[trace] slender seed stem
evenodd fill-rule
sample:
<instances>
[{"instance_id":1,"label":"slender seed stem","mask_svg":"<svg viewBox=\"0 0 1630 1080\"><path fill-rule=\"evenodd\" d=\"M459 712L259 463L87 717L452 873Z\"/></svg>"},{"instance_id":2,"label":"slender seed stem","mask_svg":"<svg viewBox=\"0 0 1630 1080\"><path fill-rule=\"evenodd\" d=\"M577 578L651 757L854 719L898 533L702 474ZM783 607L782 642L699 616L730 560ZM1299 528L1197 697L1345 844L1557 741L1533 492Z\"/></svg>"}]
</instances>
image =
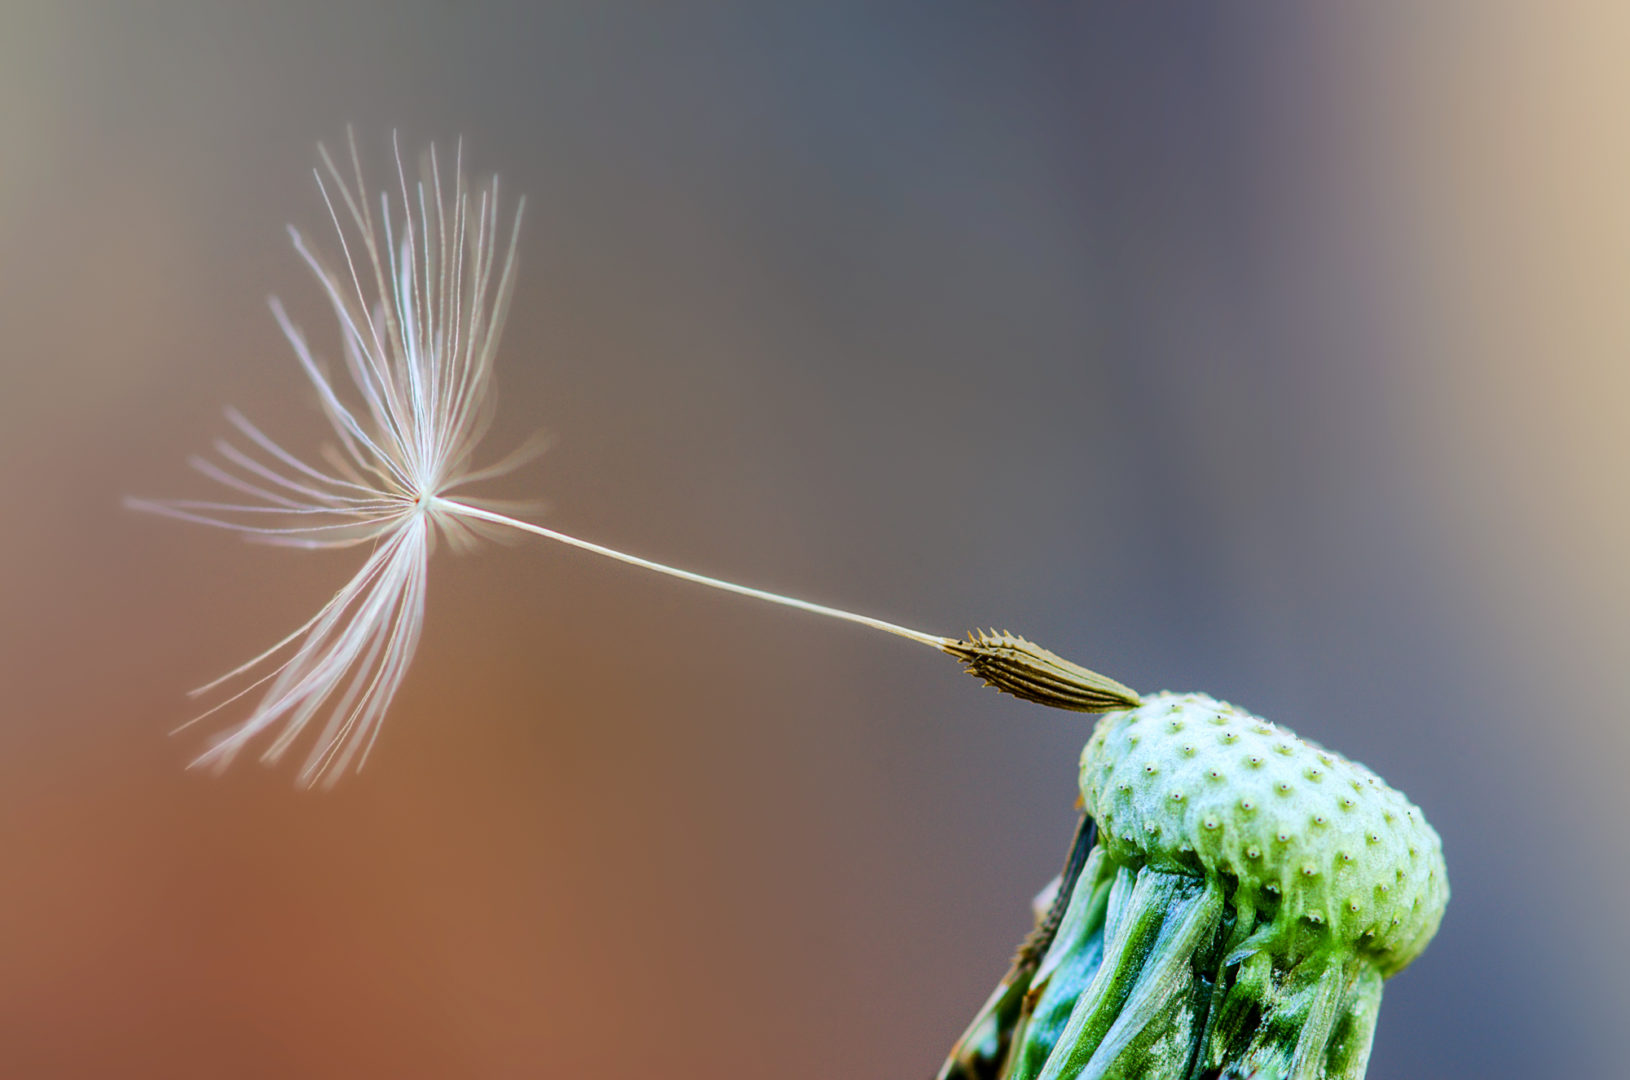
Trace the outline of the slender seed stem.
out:
<instances>
[{"instance_id":1,"label":"slender seed stem","mask_svg":"<svg viewBox=\"0 0 1630 1080\"><path fill-rule=\"evenodd\" d=\"M670 566L629 554L557 531L453 500L437 497L436 505L438 509L498 525L510 527L648 570L728 592L858 624L899 636L944 651L958 644L957 640L923 632L875 618L743 585Z\"/></svg>"},{"instance_id":2,"label":"slender seed stem","mask_svg":"<svg viewBox=\"0 0 1630 1080\"><path fill-rule=\"evenodd\" d=\"M437 496L433 504L434 509L519 530L638 567L727 592L873 628L937 649L959 660L970 674L1000 691L1046 706L1080 712L1103 712L1136 706L1141 702L1136 692L1120 683L1067 660L1014 634L974 632L961 640L930 634L872 617L747 586L659 563L489 510Z\"/></svg>"}]
</instances>

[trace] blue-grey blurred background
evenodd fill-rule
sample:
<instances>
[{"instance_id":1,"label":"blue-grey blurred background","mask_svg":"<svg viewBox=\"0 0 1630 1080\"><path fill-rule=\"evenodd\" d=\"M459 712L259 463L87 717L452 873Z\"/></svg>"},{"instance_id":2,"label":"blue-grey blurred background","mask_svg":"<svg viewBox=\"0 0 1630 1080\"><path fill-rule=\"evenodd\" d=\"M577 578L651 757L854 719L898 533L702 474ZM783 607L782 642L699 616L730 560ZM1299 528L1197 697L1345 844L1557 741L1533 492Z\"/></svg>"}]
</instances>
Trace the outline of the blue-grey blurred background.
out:
<instances>
[{"instance_id":1,"label":"blue-grey blurred background","mask_svg":"<svg viewBox=\"0 0 1630 1080\"><path fill-rule=\"evenodd\" d=\"M20 1077L927 1077L1000 974L1073 830L1074 763L1090 722L983 692L943 656L860 629L752 605L531 541L434 562L425 643L368 769L329 795L295 790L291 769L191 774L185 690L239 663L304 621L361 560L243 546L229 536L125 512L121 496L203 494L183 460L225 432L225 403L301 447L320 434L313 399L264 305L276 291L331 355L338 340L282 226L326 233L310 165L352 125L377 177L396 128L409 148L464 137L467 161L529 199L494 448L543 427L555 448L498 493L548 499L547 523L656 557L942 632L1004 625L1141 688L1206 689L1365 761L1416 799L1443 834L1455 893L1437 943L1389 986L1370 1075L1380 1078L1622 1076L1630 830L1624 829L1630 529L1630 10L1559 5L1366 5L1340 16L1094 5L887 4L13 3L0 14L0 1074Z\"/></svg>"}]
</instances>

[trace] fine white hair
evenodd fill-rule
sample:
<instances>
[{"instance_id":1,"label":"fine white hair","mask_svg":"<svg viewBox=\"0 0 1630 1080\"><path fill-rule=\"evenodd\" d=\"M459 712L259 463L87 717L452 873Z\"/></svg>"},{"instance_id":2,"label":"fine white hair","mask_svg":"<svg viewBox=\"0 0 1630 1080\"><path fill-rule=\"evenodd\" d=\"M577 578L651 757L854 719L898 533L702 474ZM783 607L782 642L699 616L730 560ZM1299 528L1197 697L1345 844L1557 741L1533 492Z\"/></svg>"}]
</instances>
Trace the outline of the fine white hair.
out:
<instances>
[{"instance_id":1,"label":"fine white hair","mask_svg":"<svg viewBox=\"0 0 1630 1080\"><path fill-rule=\"evenodd\" d=\"M421 180L410 182L395 138L396 191L367 192L354 137L349 139L349 177L323 147L315 176L339 240L340 260L331 266L299 230L289 229L295 249L322 285L337 319L346 380L333 378L275 297L270 306L316 394L335 437L316 464L286 450L236 410L226 410L237 439L217 441L214 458L194 457L192 467L239 497L236 501L129 500L138 508L238 532L255 541L303 548L374 547L361 569L310 620L265 652L195 692L229 694L192 724L261 689L258 701L246 718L218 734L194 764L223 767L263 731L279 729L260 757L275 763L322 714L324 718L299 775L304 784L328 783L365 761L417 647L423 622L427 560L437 536L462 549L491 524L456 512L442 496L462 485L506 472L536 449L534 444L487 468L472 467L473 454L489 423L493 402L491 367L512 289L521 206L502 240L498 181L472 188L464 175L461 146L446 180L434 147L425 154Z\"/></svg>"}]
</instances>

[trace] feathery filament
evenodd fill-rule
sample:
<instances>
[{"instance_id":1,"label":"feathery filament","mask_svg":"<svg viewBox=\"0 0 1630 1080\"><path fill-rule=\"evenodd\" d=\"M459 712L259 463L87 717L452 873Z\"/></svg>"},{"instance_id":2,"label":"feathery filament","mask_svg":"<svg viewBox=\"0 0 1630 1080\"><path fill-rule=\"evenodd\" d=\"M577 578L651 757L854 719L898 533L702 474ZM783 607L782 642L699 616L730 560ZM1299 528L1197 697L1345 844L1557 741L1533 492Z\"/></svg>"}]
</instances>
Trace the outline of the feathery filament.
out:
<instances>
[{"instance_id":1,"label":"feathery filament","mask_svg":"<svg viewBox=\"0 0 1630 1080\"><path fill-rule=\"evenodd\" d=\"M350 143L350 178L324 149L316 179L340 242L342 262L331 267L298 230L290 230L295 249L320 282L339 324L345 381L329 375L301 331L274 297L271 309L314 389L337 442L314 464L287 451L236 410L226 411L238 439L215 443L216 458L192 458L193 468L234 493L237 501L129 500L137 508L234 531L258 542L312 549L374 545L363 567L312 619L266 652L196 692L204 695L249 680L199 719L259 689L260 696L249 717L217 737L195 763L224 767L258 734L279 728L261 758L275 762L321 716L321 727L300 774L305 783L327 782L364 761L417 648L423 622L427 560L438 535L457 548L470 546L482 524L453 511L444 493L520 465L524 452L485 470L472 468L473 453L491 421L492 363L513 285L519 205L503 238L497 180L474 189L465 181L460 150L446 182L434 149L427 154L424 180L410 183L396 147L396 193L380 192L376 207L368 196L354 139Z\"/></svg>"}]
</instances>

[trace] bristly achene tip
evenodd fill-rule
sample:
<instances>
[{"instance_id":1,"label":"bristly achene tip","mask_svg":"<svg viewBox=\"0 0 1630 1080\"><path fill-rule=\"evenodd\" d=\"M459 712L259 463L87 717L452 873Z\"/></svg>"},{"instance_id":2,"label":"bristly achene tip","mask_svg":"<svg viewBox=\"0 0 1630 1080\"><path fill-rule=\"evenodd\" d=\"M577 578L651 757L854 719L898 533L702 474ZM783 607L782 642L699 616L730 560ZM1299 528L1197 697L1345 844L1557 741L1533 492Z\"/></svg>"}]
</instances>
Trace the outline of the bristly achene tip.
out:
<instances>
[{"instance_id":1,"label":"bristly achene tip","mask_svg":"<svg viewBox=\"0 0 1630 1080\"><path fill-rule=\"evenodd\" d=\"M941 644L942 650L962 662L969 674L1002 691L1042 705L1080 712L1106 712L1137 707L1142 703L1138 693L1123 684L1071 662L1015 634L991 631L973 631L963 640Z\"/></svg>"}]
</instances>

